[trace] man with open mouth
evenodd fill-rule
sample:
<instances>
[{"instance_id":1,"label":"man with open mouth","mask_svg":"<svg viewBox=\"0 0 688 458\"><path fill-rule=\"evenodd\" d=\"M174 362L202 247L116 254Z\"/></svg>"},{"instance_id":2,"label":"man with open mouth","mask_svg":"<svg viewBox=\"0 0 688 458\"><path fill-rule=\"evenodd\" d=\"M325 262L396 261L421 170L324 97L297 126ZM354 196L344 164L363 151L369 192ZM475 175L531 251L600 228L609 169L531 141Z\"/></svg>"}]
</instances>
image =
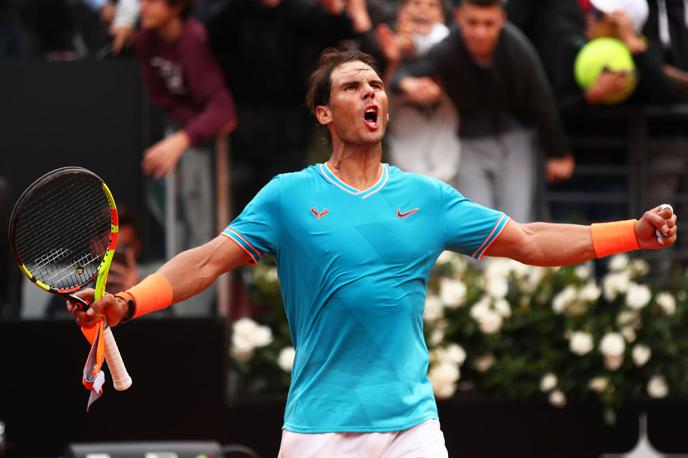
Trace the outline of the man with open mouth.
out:
<instances>
[{"instance_id":1,"label":"man with open mouth","mask_svg":"<svg viewBox=\"0 0 688 458\"><path fill-rule=\"evenodd\" d=\"M427 377L429 357L423 334L423 315L428 275L441 251L452 250L480 260L484 255L507 257L529 264L544 266L575 264L614 253L642 248L657 249L672 245L676 239L676 217L668 205L645 212L641 219L587 226L540 223L523 224L498 211L475 204L440 180L405 172L382 162L382 140L389 120L387 96L374 60L363 52L326 50L311 77L307 103L320 125L326 128L333 151L328 161L294 173L278 175L264 187L222 234L204 245L177 255L157 272L129 290L95 301L90 315L72 308L80 325L91 325L98 313L105 313L111 326L166 307L204 290L221 274L244 264L256 264L264 253L275 255L285 309L296 354L284 421L280 457L385 457L442 458L448 456L432 389ZM89 301L94 297L92 290L80 294Z\"/></svg>"}]
</instances>

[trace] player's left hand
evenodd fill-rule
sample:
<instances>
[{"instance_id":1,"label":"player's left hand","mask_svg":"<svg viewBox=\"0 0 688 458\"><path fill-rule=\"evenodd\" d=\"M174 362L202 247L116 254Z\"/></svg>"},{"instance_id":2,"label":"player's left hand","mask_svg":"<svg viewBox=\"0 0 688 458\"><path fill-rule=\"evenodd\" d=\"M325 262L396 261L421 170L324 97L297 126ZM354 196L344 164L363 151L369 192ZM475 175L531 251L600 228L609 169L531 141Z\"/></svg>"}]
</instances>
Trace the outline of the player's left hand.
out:
<instances>
[{"instance_id":1,"label":"player's left hand","mask_svg":"<svg viewBox=\"0 0 688 458\"><path fill-rule=\"evenodd\" d=\"M669 247L675 243L677 236L677 217L670 205L663 204L644 213L641 219L636 223L635 228L636 235L640 248L645 249L659 249Z\"/></svg>"},{"instance_id":2,"label":"player's left hand","mask_svg":"<svg viewBox=\"0 0 688 458\"><path fill-rule=\"evenodd\" d=\"M184 152L190 145L189 139L185 132L180 131L158 142L145 152L142 164L143 172L147 175L152 175L156 178L161 178L172 172Z\"/></svg>"}]
</instances>

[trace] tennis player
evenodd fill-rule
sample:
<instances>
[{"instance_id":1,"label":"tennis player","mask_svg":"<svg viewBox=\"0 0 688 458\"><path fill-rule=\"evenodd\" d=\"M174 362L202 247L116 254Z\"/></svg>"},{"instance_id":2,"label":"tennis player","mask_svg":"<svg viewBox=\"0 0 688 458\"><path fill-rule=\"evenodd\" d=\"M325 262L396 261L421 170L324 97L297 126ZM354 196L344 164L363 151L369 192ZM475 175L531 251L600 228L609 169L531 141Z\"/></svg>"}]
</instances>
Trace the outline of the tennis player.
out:
<instances>
[{"instance_id":1,"label":"tennis player","mask_svg":"<svg viewBox=\"0 0 688 458\"><path fill-rule=\"evenodd\" d=\"M527 264L546 266L575 264L615 253L640 249L659 249L672 245L676 239L676 217L669 208L648 210L640 219L589 226L515 222L503 213L473 203L441 181L409 173L381 162L381 143L389 120L387 95L373 59L362 52L326 50L311 78L307 101L319 123L327 128L333 149L329 160L295 173L279 175L266 185L222 234L206 244L179 254L129 291L103 297L91 309L105 314L112 325L167 307L207 288L219 275L241 265L257 263L265 252L276 256L285 310L296 352L283 429L280 457L447 457L447 453L431 385L426 376L429 358L423 335L423 313L428 275L438 255L446 248L479 259L486 255L508 257ZM90 325L95 317L74 309L78 324ZM92 292L84 292L81 297L92 299ZM662 245L654 231L662 231Z\"/></svg>"}]
</instances>

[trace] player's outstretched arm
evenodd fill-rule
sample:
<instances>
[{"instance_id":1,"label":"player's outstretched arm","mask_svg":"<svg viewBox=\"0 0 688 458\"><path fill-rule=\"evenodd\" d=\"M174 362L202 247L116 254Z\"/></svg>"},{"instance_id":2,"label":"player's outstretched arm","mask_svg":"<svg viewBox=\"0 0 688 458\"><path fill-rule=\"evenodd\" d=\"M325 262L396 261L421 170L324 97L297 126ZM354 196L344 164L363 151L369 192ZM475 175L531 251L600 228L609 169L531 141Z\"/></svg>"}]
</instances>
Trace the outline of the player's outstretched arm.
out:
<instances>
[{"instance_id":1,"label":"player's outstretched arm","mask_svg":"<svg viewBox=\"0 0 688 458\"><path fill-rule=\"evenodd\" d=\"M526 264L541 266L558 266L579 264L594 258L637 249L659 249L669 247L675 243L677 231L676 217L670 206L663 205L645 212L640 220L634 220L589 226L565 224L539 223L520 224L512 220L486 252L486 256L507 257Z\"/></svg>"},{"instance_id":2,"label":"player's outstretched arm","mask_svg":"<svg viewBox=\"0 0 688 458\"><path fill-rule=\"evenodd\" d=\"M221 235L205 244L178 254L165 264L155 273L125 292L114 295L106 293L100 300L92 304L91 309L86 313L79 310L74 304L68 303L68 309L75 315L80 326L89 326L95 323L97 313L104 313L107 317L110 326L115 326L124 320L140 316L184 300L206 289L222 274L247 263L249 256L235 242ZM93 289L87 289L77 294L90 303L93 299Z\"/></svg>"}]
</instances>

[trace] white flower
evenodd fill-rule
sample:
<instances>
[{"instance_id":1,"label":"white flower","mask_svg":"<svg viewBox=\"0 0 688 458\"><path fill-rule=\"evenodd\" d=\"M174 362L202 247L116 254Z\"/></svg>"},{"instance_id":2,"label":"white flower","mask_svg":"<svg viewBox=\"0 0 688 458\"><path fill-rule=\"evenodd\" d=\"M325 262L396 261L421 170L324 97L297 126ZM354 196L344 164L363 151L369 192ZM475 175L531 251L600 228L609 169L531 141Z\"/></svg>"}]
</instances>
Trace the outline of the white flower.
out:
<instances>
[{"instance_id":1,"label":"white flower","mask_svg":"<svg viewBox=\"0 0 688 458\"><path fill-rule=\"evenodd\" d=\"M504 299L499 299L495 301L494 306L495 309L503 318L507 318L511 316L511 308L508 302Z\"/></svg>"},{"instance_id":2,"label":"white flower","mask_svg":"<svg viewBox=\"0 0 688 458\"><path fill-rule=\"evenodd\" d=\"M291 346L282 349L279 354L277 362L280 368L286 372L291 372L292 370L295 357L295 349Z\"/></svg>"},{"instance_id":3,"label":"white flower","mask_svg":"<svg viewBox=\"0 0 688 458\"><path fill-rule=\"evenodd\" d=\"M429 337L429 342L431 346L435 346L442 342L445 336L444 329L443 329L439 327L434 327Z\"/></svg>"},{"instance_id":4,"label":"white flower","mask_svg":"<svg viewBox=\"0 0 688 458\"><path fill-rule=\"evenodd\" d=\"M559 314L564 313L566 309L576 298L576 289L572 286L568 286L555 296L552 302L552 307L555 313Z\"/></svg>"},{"instance_id":5,"label":"white flower","mask_svg":"<svg viewBox=\"0 0 688 458\"><path fill-rule=\"evenodd\" d=\"M245 362L252 356L255 348L263 347L270 344L273 339L272 332L269 327L259 325L254 321L249 318L241 318L234 323L233 328L231 353L239 361Z\"/></svg>"},{"instance_id":6,"label":"white flower","mask_svg":"<svg viewBox=\"0 0 688 458\"><path fill-rule=\"evenodd\" d=\"M584 355L590 352L594 348L592 335L588 333L578 331L574 332L571 338L569 347L572 352L578 355Z\"/></svg>"},{"instance_id":7,"label":"white flower","mask_svg":"<svg viewBox=\"0 0 688 458\"><path fill-rule=\"evenodd\" d=\"M603 377L596 377L591 379L588 386L593 392L601 393L605 391L609 383L607 378Z\"/></svg>"},{"instance_id":8,"label":"white flower","mask_svg":"<svg viewBox=\"0 0 688 458\"><path fill-rule=\"evenodd\" d=\"M479 322L479 327L481 331L485 334L493 334L497 332L501 329L503 320L501 315L491 310L485 314Z\"/></svg>"},{"instance_id":9,"label":"white flower","mask_svg":"<svg viewBox=\"0 0 688 458\"><path fill-rule=\"evenodd\" d=\"M586 264L584 264L577 266L574 270L574 272L575 276L581 280L586 280L590 277L591 271L590 265Z\"/></svg>"},{"instance_id":10,"label":"white flower","mask_svg":"<svg viewBox=\"0 0 688 458\"><path fill-rule=\"evenodd\" d=\"M561 408L565 406L566 402L566 398L563 392L559 390L553 390L549 395L548 399L550 403L551 404L556 407Z\"/></svg>"},{"instance_id":11,"label":"white flower","mask_svg":"<svg viewBox=\"0 0 688 458\"><path fill-rule=\"evenodd\" d=\"M649 264L645 260L641 259L635 259L631 261L629 266L630 268L636 276L642 276L646 275L649 271Z\"/></svg>"},{"instance_id":12,"label":"white flower","mask_svg":"<svg viewBox=\"0 0 688 458\"><path fill-rule=\"evenodd\" d=\"M533 267L521 263L517 261L511 261L512 267L512 272L516 278L522 279L528 277L529 273Z\"/></svg>"},{"instance_id":13,"label":"white flower","mask_svg":"<svg viewBox=\"0 0 688 458\"><path fill-rule=\"evenodd\" d=\"M638 327L640 323L640 318L637 312L632 310L622 310L617 317L616 321L617 325L622 327L625 326L630 326L634 328Z\"/></svg>"},{"instance_id":14,"label":"white flower","mask_svg":"<svg viewBox=\"0 0 688 458\"><path fill-rule=\"evenodd\" d=\"M508 282L506 278L497 276L493 276L489 277L486 277L486 283L485 288L487 293L492 297L496 299L504 298L508 292Z\"/></svg>"},{"instance_id":15,"label":"white flower","mask_svg":"<svg viewBox=\"0 0 688 458\"><path fill-rule=\"evenodd\" d=\"M651 349L647 345L639 344L633 348L632 353L632 358L636 366L640 367L646 364L649 359L650 359L651 355Z\"/></svg>"},{"instance_id":16,"label":"white flower","mask_svg":"<svg viewBox=\"0 0 688 458\"><path fill-rule=\"evenodd\" d=\"M454 258L459 256L457 254L451 251L446 250L441 253L436 262L436 264L451 264Z\"/></svg>"},{"instance_id":17,"label":"white flower","mask_svg":"<svg viewBox=\"0 0 688 458\"><path fill-rule=\"evenodd\" d=\"M489 259L485 266L484 273L485 277L489 278L496 277L503 278L507 278L511 274L514 261L506 258L489 258Z\"/></svg>"},{"instance_id":18,"label":"white flower","mask_svg":"<svg viewBox=\"0 0 688 458\"><path fill-rule=\"evenodd\" d=\"M486 297L483 297L471 307L470 315L478 324L481 331L486 334L493 334L499 331L501 328L503 320L501 315L490 307L490 299Z\"/></svg>"},{"instance_id":19,"label":"white flower","mask_svg":"<svg viewBox=\"0 0 688 458\"><path fill-rule=\"evenodd\" d=\"M253 337L253 341L256 348L266 346L270 344L273 340L272 330L267 326L259 326L255 331Z\"/></svg>"},{"instance_id":20,"label":"white flower","mask_svg":"<svg viewBox=\"0 0 688 458\"><path fill-rule=\"evenodd\" d=\"M467 266L467 263L464 257L453 252L449 251L443 251L437 259L436 263L440 265L448 265L452 267L456 275L464 272Z\"/></svg>"},{"instance_id":21,"label":"white flower","mask_svg":"<svg viewBox=\"0 0 688 458\"><path fill-rule=\"evenodd\" d=\"M443 314L443 306L441 301L439 297L435 295L429 295L426 299L424 311L424 319L427 321L432 322L442 318Z\"/></svg>"},{"instance_id":22,"label":"white flower","mask_svg":"<svg viewBox=\"0 0 688 458\"><path fill-rule=\"evenodd\" d=\"M656 303L662 310L666 315L673 315L676 310L676 301L673 295L667 292L661 292L656 296L655 301Z\"/></svg>"},{"instance_id":23,"label":"white flower","mask_svg":"<svg viewBox=\"0 0 688 458\"><path fill-rule=\"evenodd\" d=\"M541 378L540 385L540 390L544 392L548 392L556 387L558 382L556 375L552 373L547 373Z\"/></svg>"},{"instance_id":24,"label":"white flower","mask_svg":"<svg viewBox=\"0 0 688 458\"><path fill-rule=\"evenodd\" d=\"M455 343L451 343L446 349L444 356L447 361L451 362L460 366L465 362L466 357L466 353L464 349L459 345Z\"/></svg>"},{"instance_id":25,"label":"white flower","mask_svg":"<svg viewBox=\"0 0 688 458\"><path fill-rule=\"evenodd\" d=\"M276 268L274 267L269 267L265 272L265 277L267 281L273 282L278 281L278 273Z\"/></svg>"},{"instance_id":26,"label":"white flower","mask_svg":"<svg viewBox=\"0 0 688 458\"><path fill-rule=\"evenodd\" d=\"M239 362L248 362L253 355L253 348L231 346L231 354L234 359Z\"/></svg>"},{"instance_id":27,"label":"white flower","mask_svg":"<svg viewBox=\"0 0 688 458\"><path fill-rule=\"evenodd\" d=\"M440 299L445 306L449 308L455 309L459 307L464 303L466 295L466 287L463 282L444 278L440 283L440 291L439 293Z\"/></svg>"},{"instance_id":28,"label":"white flower","mask_svg":"<svg viewBox=\"0 0 688 458\"><path fill-rule=\"evenodd\" d=\"M626 300L626 305L630 308L634 310L639 310L645 307L650 301L651 297L651 293L650 288L645 285L640 285L633 283L631 283L628 289Z\"/></svg>"},{"instance_id":29,"label":"white flower","mask_svg":"<svg viewBox=\"0 0 688 458\"><path fill-rule=\"evenodd\" d=\"M487 354L480 357L475 360L474 365L475 368L478 372L483 373L487 372L494 364L496 360L493 354Z\"/></svg>"},{"instance_id":30,"label":"white flower","mask_svg":"<svg viewBox=\"0 0 688 458\"><path fill-rule=\"evenodd\" d=\"M604 356L604 365L607 370L613 371L617 370L623 363L624 359L624 355L615 355L613 356Z\"/></svg>"},{"instance_id":31,"label":"white flower","mask_svg":"<svg viewBox=\"0 0 688 458\"><path fill-rule=\"evenodd\" d=\"M472 306L470 311L470 315L475 321L480 321L485 314L490 312L490 303L491 301L489 297L484 296Z\"/></svg>"},{"instance_id":32,"label":"white flower","mask_svg":"<svg viewBox=\"0 0 688 458\"><path fill-rule=\"evenodd\" d=\"M525 284L527 291L533 292L539 285L543 278L545 274L545 269L538 267L532 267L529 271Z\"/></svg>"},{"instance_id":33,"label":"white flower","mask_svg":"<svg viewBox=\"0 0 688 458\"><path fill-rule=\"evenodd\" d=\"M428 378L432 384L433 390L438 399L447 398L453 395L456 390L456 383L459 379L460 373L458 365L447 362L443 362L432 367L428 374Z\"/></svg>"},{"instance_id":34,"label":"white flower","mask_svg":"<svg viewBox=\"0 0 688 458\"><path fill-rule=\"evenodd\" d=\"M615 271L620 271L624 270L628 267L629 263L629 257L624 254L620 254L612 257L609 263L610 270Z\"/></svg>"},{"instance_id":35,"label":"white flower","mask_svg":"<svg viewBox=\"0 0 688 458\"><path fill-rule=\"evenodd\" d=\"M585 286L578 291L578 299L587 302L592 303L596 302L599 298L601 294L601 290L594 281L589 281Z\"/></svg>"},{"instance_id":36,"label":"white flower","mask_svg":"<svg viewBox=\"0 0 688 458\"><path fill-rule=\"evenodd\" d=\"M625 326L620 329L621 334L627 342L631 343L635 341L637 336L635 330L633 326Z\"/></svg>"},{"instance_id":37,"label":"white flower","mask_svg":"<svg viewBox=\"0 0 688 458\"><path fill-rule=\"evenodd\" d=\"M660 375L654 375L649 381L647 385L647 391L649 395L653 398L663 398L667 396L669 391L668 386L664 377Z\"/></svg>"},{"instance_id":38,"label":"white flower","mask_svg":"<svg viewBox=\"0 0 688 458\"><path fill-rule=\"evenodd\" d=\"M623 337L619 333L611 332L605 335L600 342L599 348L602 354L606 356L618 356L623 355L625 348L625 343Z\"/></svg>"},{"instance_id":39,"label":"white flower","mask_svg":"<svg viewBox=\"0 0 688 458\"><path fill-rule=\"evenodd\" d=\"M625 293L628 289L630 285L630 274L626 271L621 272L614 272L606 275L603 281L603 293L606 300L611 302L617 298L619 293Z\"/></svg>"}]
</instances>

